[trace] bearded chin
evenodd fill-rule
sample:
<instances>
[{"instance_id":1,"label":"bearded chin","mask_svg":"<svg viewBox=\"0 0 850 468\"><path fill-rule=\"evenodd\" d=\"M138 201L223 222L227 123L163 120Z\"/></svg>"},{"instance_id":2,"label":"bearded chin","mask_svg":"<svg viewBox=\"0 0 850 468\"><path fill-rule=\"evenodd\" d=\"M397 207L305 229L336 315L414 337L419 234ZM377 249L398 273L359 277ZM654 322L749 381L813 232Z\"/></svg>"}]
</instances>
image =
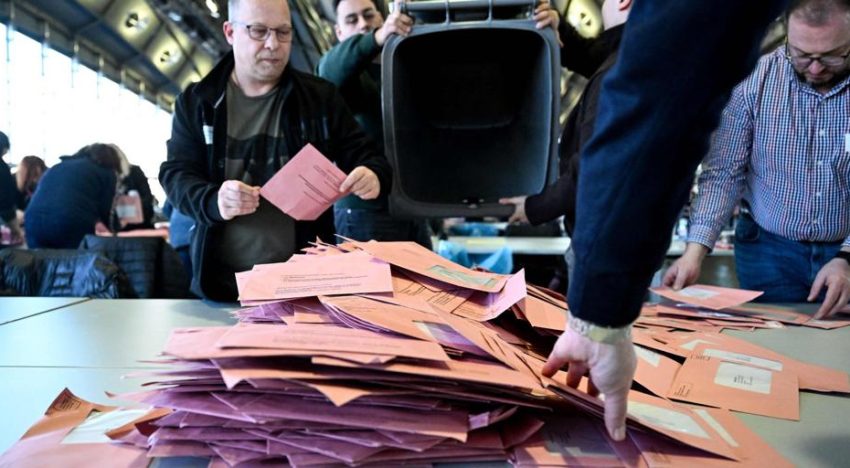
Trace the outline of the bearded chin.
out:
<instances>
[{"instance_id":1,"label":"bearded chin","mask_svg":"<svg viewBox=\"0 0 850 468\"><path fill-rule=\"evenodd\" d=\"M800 80L805 82L813 87L825 88L830 89L836 85L841 82L850 75L850 69L846 69L834 74L829 80L820 82L813 81L807 78L805 74L799 72L795 72Z\"/></svg>"}]
</instances>

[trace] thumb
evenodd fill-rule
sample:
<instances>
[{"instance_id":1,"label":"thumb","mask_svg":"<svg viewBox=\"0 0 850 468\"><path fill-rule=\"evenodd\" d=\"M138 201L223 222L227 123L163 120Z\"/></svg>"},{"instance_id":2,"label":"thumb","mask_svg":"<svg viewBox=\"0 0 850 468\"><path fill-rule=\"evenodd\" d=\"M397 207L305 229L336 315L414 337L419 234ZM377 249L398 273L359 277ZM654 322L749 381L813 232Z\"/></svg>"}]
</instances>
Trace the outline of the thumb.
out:
<instances>
[{"instance_id":1,"label":"thumb","mask_svg":"<svg viewBox=\"0 0 850 468\"><path fill-rule=\"evenodd\" d=\"M345 192L349 191L362 176L362 171L358 171L359 167L349 173L339 188L339 192Z\"/></svg>"}]
</instances>

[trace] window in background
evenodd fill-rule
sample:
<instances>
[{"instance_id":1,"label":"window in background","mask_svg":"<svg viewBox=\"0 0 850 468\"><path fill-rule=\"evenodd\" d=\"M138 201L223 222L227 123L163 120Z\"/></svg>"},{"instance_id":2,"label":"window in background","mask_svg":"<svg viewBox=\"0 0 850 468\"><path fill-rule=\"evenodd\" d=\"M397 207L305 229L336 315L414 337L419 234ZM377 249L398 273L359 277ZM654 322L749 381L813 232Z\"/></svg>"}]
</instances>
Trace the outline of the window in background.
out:
<instances>
[{"instance_id":1,"label":"window in background","mask_svg":"<svg viewBox=\"0 0 850 468\"><path fill-rule=\"evenodd\" d=\"M153 193L160 203L164 202L164 194L157 180L159 165L166 157L166 142L170 135L171 114L103 75L40 43L16 31L11 27L0 23L0 130L8 134L13 145L5 160L15 166L24 156L32 154L42 157L50 167L59 162L59 156L73 153L84 145L96 142L114 143L121 147L133 164L140 166L148 177Z\"/></svg>"}]
</instances>

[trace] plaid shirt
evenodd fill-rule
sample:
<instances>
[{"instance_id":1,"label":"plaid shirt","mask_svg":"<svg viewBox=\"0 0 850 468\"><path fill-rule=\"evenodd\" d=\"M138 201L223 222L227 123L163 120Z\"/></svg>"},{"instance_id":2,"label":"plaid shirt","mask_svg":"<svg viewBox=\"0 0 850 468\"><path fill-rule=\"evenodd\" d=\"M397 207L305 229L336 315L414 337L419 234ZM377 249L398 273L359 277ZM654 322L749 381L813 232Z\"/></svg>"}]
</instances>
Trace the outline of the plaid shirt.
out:
<instances>
[{"instance_id":1,"label":"plaid shirt","mask_svg":"<svg viewBox=\"0 0 850 468\"><path fill-rule=\"evenodd\" d=\"M724 224L741 198L749 204L754 220L766 231L797 241L841 242L850 247L850 88L850 76L823 95L798 79L786 57L784 46L760 59L754 72L735 88L722 116L699 180L699 193L692 212L688 241L700 243L712 249Z\"/></svg>"}]
</instances>

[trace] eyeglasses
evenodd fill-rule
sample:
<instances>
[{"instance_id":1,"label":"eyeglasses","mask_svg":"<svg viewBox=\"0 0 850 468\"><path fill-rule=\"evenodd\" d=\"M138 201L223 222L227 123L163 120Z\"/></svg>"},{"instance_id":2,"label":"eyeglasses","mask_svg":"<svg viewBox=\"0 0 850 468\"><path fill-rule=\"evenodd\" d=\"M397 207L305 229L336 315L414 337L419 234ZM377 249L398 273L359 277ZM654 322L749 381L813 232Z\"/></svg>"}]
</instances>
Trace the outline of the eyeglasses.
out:
<instances>
[{"instance_id":1,"label":"eyeglasses","mask_svg":"<svg viewBox=\"0 0 850 468\"><path fill-rule=\"evenodd\" d=\"M257 41L266 41L273 31L278 42L290 42L292 39L292 29L290 26L286 26L279 28L270 28L261 24L248 24L231 21L234 24L241 24L246 28L250 38Z\"/></svg>"},{"instance_id":2,"label":"eyeglasses","mask_svg":"<svg viewBox=\"0 0 850 468\"><path fill-rule=\"evenodd\" d=\"M793 66L802 69L808 68L814 61L818 61L823 67L830 68L835 68L844 65L850 55L850 50L842 55L812 55L808 54L796 56L791 54L787 40L786 39L785 48L785 53L786 57Z\"/></svg>"}]
</instances>

